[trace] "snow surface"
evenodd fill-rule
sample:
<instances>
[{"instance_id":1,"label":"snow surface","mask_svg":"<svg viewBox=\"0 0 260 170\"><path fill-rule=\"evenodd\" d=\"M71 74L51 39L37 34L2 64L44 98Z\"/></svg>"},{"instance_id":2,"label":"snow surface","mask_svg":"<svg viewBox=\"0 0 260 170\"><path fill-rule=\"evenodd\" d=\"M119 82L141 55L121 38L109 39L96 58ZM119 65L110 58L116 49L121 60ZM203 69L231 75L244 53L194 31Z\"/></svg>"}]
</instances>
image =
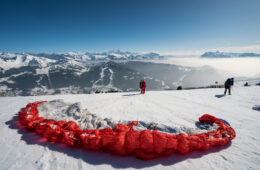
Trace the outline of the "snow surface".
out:
<instances>
[{"instance_id":1,"label":"snow surface","mask_svg":"<svg viewBox=\"0 0 260 170\"><path fill-rule=\"evenodd\" d=\"M232 90L232 95L222 96L224 89L204 89L172 91L148 91L145 95L141 95L137 92L125 93L93 94L71 95L35 96L19 97L4 97L0 98L0 132L1 136L0 141L0 169L75 169L112 169L116 168L125 169L260 169L260 112L251 108L255 105L259 105L260 101L260 86L243 87L235 86ZM140 160L132 156L117 156L99 151L94 151L77 148L72 148L59 144L49 143L40 136L35 133L26 130L21 127L17 120L17 116L20 109L26 106L27 103L43 100L51 101L49 100L63 99L64 101L74 103L81 102L83 107L88 109L91 113L118 121L121 120L134 120L156 122L168 125L175 124L173 125L195 128L195 123L201 115L207 113L226 120L229 122L236 132L237 136L231 143L223 147L212 148L208 151L195 151L185 155L175 154L169 157L145 161Z\"/></svg>"}]
</instances>

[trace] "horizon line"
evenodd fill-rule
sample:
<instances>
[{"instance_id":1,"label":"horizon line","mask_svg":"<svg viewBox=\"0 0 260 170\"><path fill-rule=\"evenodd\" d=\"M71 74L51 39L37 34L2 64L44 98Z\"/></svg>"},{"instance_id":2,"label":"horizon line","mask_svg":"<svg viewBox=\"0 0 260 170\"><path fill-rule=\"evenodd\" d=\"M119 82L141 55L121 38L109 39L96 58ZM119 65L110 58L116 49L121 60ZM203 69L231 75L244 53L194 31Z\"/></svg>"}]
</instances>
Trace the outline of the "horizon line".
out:
<instances>
[{"instance_id":1,"label":"horizon line","mask_svg":"<svg viewBox=\"0 0 260 170\"><path fill-rule=\"evenodd\" d=\"M97 53L116 52L120 51L123 52L138 53L143 54L152 53L156 53L162 55L166 55L185 56L196 56L204 54L206 52L215 52L220 51L218 52L233 53L256 53L260 54L260 45L251 45L247 46L234 46L215 48L208 49L192 50L185 50L179 51L181 50L171 51L161 51L157 50L151 51L146 50L142 51L138 50L133 50L115 49L102 51L96 50L98 51L88 50L87 50L84 52L82 50L76 51L77 50L65 51L56 52L52 51L44 51L32 52L28 51L18 52L14 52L2 50L0 50L0 53L27 53L38 54L42 53L51 54L57 54L72 53Z\"/></svg>"}]
</instances>

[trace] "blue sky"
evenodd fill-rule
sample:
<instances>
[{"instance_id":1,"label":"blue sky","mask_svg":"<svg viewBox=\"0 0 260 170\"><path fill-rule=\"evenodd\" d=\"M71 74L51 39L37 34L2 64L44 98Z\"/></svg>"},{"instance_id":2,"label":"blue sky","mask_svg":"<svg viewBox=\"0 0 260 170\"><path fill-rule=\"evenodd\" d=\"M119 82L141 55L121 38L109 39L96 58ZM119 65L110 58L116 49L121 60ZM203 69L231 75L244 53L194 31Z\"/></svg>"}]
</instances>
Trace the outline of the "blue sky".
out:
<instances>
[{"instance_id":1,"label":"blue sky","mask_svg":"<svg viewBox=\"0 0 260 170\"><path fill-rule=\"evenodd\" d=\"M58 0L0 0L0 51L19 52L45 52L92 51L106 51L119 49L133 51L151 51L164 53L171 52L188 52L201 51L210 49L235 50L244 49L249 51L260 50L260 0L84 0L80 1Z\"/></svg>"}]
</instances>

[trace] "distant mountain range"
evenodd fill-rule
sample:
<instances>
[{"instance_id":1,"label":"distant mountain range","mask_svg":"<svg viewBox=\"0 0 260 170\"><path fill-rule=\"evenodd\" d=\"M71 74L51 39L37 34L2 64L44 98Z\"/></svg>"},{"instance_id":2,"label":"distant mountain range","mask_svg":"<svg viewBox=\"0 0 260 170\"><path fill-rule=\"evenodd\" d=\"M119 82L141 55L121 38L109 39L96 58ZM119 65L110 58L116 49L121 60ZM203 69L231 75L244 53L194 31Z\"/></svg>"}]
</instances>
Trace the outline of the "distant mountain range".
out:
<instances>
[{"instance_id":1,"label":"distant mountain range","mask_svg":"<svg viewBox=\"0 0 260 170\"><path fill-rule=\"evenodd\" d=\"M53 54L9 53L0 53L0 91L9 96L18 95L39 95L54 94L77 93L88 93L114 91L135 91L139 89L139 81L144 78L147 83L147 90L153 90L176 89L180 84L184 87L195 87L213 84L217 81L219 82L223 81L227 78L222 74L210 67L205 66L197 68L174 65L138 61L138 60L157 59L165 58L155 53L141 54L119 51L114 52L102 53L75 53Z\"/></svg>"},{"instance_id":2,"label":"distant mountain range","mask_svg":"<svg viewBox=\"0 0 260 170\"><path fill-rule=\"evenodd\" d=\"M117 51L103 52L95 52L91 53L89 52L83 53L79 52L57 53L47 54L49 53L18 53L0 52L0 67L4 66L3 68L17 67L22 66L45 66L51 63L55 63L59 61L70 60L81 62L100 61L108 61L115 60L113 61L128 60L145 60L160 59L164 59L168 57L164 56L159 55L161 54L153 53L138 53L118 50Z\"/></svg>"},{"instance_id":3,"label":"distant mountain range","mask_svg":"<svg viewBox=\"0 0 260 170\"><path fill-rule=\"evenodd\" d=\"M217 51L215 52L206 52L202 55L199 57L204 58L225 58L240 57L260 57L260 54L252 53L239 53L225 52L221 52Z\"/></svg>"}]
</instances>

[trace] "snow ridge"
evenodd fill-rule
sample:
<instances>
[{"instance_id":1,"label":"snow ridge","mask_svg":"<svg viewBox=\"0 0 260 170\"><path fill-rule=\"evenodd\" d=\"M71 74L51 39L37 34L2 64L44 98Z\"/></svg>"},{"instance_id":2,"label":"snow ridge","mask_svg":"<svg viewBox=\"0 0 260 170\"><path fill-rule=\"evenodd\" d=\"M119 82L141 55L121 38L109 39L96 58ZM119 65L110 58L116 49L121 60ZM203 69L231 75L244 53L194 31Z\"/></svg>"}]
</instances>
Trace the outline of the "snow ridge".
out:
<instances>
[{"instance_id":1,"label":"snow ridge","mask_svg":"<svg viewBox=\"0 0 260 170\"><path fill-rule=\"evenodd\" d=\"M66 61L72 65L80 65L81 62L107 61L114 60L141 60L146 59L144 60L151 59L165 59L168 57L155 53L146 53L146 54L123 51L117 50L119 51L112 51L99 53L99 52L90 53L88 52L84 53L80 52L56 53L51 54L43 53L35 53L37 54L29 53L1 53L0 51L0 67L4 70L8 70L12 68L18 68L26 66L36 66L44 68L54 64L56 64L62 61Z\"/></svg>"}]
</instances>

